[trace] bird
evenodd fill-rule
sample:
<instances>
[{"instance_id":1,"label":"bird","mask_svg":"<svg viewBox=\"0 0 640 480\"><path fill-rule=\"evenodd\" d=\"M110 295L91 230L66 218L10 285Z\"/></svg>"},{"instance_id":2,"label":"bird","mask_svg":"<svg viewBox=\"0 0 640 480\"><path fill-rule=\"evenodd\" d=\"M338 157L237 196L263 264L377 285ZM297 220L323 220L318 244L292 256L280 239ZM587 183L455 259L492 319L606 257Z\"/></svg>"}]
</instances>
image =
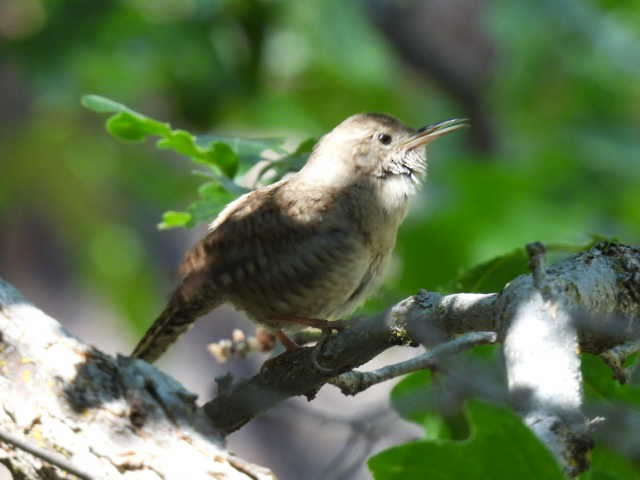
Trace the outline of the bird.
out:
<instances>
[{"instance_id":1,"label":"bird","mask_svg":"<svg viewBox=\"0 0 640 480\"><path fill-rule=\"evenodd\" d=\"M467 120L458 118L434 123L418 129L408 127L390 115L378 113L360 113L346 118L317 142L306 163L299 171L271 184L246 193L228 204L211 223L207 234L188 251L180 268L181 282L171 295L167 305L136 346L131 356L154 362L201 316L223 303L231 304L279 339L288 350L297 346L285 333L310 326L325 329L352 313L370 295L381 280L394 248L399 227L407 215L409 198L418 192L426 177L427 161L426 146L435 139L467 126Z\"/></svg>"}]
</instances>

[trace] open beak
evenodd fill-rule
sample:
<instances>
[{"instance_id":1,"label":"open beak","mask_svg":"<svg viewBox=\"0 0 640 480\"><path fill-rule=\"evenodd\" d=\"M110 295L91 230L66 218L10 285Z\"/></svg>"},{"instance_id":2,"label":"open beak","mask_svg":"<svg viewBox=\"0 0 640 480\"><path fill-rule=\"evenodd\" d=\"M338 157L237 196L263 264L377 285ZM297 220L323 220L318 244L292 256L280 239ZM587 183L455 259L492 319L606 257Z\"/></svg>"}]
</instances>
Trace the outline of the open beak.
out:
<instances>
[{"instance_id":1,"label":"open beak","mask_svg":"<svg viewBox=\"0 0 640 480\"><path fill-rule=\"evenodd\" d=\"M416 148L421 146L425 146L434 140L442 136L460 129L470 126L470 125L467 119L451 119L449 120L443 121L428 125L419 129L415 134L406 141L403 147L408 150Z\"/></svg>"}]
</instances>

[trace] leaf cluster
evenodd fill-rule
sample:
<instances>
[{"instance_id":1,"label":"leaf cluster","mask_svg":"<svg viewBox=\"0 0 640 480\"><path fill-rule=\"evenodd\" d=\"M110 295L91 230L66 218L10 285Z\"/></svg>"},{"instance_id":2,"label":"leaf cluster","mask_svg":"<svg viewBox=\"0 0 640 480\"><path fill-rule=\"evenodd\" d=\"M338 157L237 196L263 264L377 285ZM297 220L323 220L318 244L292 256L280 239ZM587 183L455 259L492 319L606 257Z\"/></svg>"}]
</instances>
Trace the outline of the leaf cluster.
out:
<instances>
[{"instance_id":1,"label":"leaf cluster","mask_svg":"<svg viewBox=\"0 0 640 480\"><path fill-rule=\"evenodd\" d=\"M141 142L153 137L159 137L155 144L158 149L169 150L187 157L194 163L201 167L192 173L207 179L197 190L198 198L183 210L169 210L164 213L158 228L192 227L201 223L209 222L234 198L250 191L250 187L277 180L287 173L299 169L305 162L315 143L315 139L305 139L291 154L284 149L285 138L268 138L248 139L215 135L197 136L183 129L173 129L171 125L154 119L113 100L97 95L84 95L82 99L82 105L98 113L109 113L105 128L113 137L126 141ZM242 179L253 167L258 169L250 186Z\"/></svg>"}]
</instances>

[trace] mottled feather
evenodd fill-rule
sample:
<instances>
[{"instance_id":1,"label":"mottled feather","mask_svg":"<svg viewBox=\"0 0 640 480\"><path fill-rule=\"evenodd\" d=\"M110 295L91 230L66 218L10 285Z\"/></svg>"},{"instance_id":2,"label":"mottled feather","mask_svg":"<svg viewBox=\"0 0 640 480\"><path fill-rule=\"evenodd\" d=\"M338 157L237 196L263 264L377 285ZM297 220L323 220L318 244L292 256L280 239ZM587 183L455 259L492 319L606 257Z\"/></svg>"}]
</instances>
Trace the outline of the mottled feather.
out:
<instances>
[{"instance_id":1,"label":"mottled feather","mask_svg":"<svg viewBox=\"0 0 640 480\"><path fill-rule=\"evenodd\" d=\"M168 305L137 346L133 354L152 362L201 315L218 305L227 302L244 311L256 322L277 330L291 325L277 317L290 316L333 320L349 314L365 299L382 276L394 246L398 229L407 212L407 201L424 175L426 163L425 151L415 149L427 135L406 127L392 117L379 114L361 114L350 117L321 139L303 169L286 179L244 195L229 204L213 222L208 233L187 253L181 268L182 282L174 292Z\"/></svg>"}]
</instances>

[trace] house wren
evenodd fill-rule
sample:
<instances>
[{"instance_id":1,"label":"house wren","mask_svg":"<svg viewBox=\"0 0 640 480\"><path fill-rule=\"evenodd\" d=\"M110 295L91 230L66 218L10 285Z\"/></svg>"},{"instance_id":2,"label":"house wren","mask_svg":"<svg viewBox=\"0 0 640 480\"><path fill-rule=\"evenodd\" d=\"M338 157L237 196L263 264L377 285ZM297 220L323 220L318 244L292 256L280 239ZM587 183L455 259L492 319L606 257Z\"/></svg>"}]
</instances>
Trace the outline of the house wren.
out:
<instances>
[{"instance_id":1,"label":"house wren","mask_svg":"<svg viewBox=\"0 0 640 480\"><path fill-rule=\"evenodd\" d=\"M342 318L361 304L381 277L395 244L398 229L407 212L409 196L416 192L426 173L426 154L424 146L436 138L466 126L466 120L455 119L437 123L415 130L384 114L368 113L350 116L320 140L303 168L289 177L241 196L226 207L211 224L208 234L188 252L182 266L182 281L162 313L135 348L132 355L153 362L200 316L222 303L227 302L244 311L255 321L275 332L284 340L281 330L300 324L313 325Z\"/></svg>"}]
</instances>

